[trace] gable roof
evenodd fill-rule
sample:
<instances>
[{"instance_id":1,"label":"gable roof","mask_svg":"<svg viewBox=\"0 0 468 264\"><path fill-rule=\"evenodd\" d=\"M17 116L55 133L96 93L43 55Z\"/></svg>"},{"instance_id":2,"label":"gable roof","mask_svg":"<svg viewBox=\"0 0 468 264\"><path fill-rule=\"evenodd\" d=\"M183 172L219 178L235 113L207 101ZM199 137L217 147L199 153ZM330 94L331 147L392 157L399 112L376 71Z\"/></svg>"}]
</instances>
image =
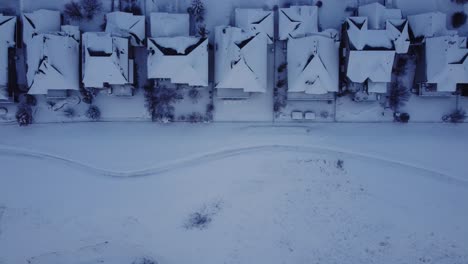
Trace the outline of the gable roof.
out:
<instances>
[{"instance_id":1,"label":"gable roof","mask_svg":"<svg viewBox=\"0 0 468 264\"><path fill-rule=\"evenodd\" d=\"M131 13L121 12L113 12L106 14L107 23L105 31L115 36L127 38L129 37L131 45L136 46L143 46L143 42L145 38L145 16L136 16Z\"/></svg>"},{"instance_id":2,"label":"gable roof","mask_svg":"<svg viewBox=\"0 0 468 264\"><path fill-rule=\"evenodd\" d=\"M27 76L27 80L29 89L28 94L46 94L50 90L79 90L79 42L72 37L64 33L49 33L36 35L31 39L27 47L27 63L28 67Z\"/></svg>"},{"instance_id":3,"label":"gable roof","mask_svg":"<svg viewBox=\"0 0 468 264\"><path fill-rule=\"evenodd\" d=\"M40 9L35 11L31 13L24 13L22 17L23 27L23 42L27 43L31 40L34 35L43 33L58 32L60 31L61 20L61 16L59 11L48 10L44 9Z\"/></svg>"},{"instance_id":4,"label":"gable roof","mask_svg":"<svg viewBox=\"0 0 468 264\"><path fill-rule=\"evenodd\" d=\"M151 37L164 37L185 36L189 36L190 24L190 19L188 13L171 13L158 12L150 14L150 21Z\"/></svg>"},{"instance_id":5,"label":"gable roof","mask_svg":"<svg viewBox=\"0 0 468 264\"><path fill-rule=\"evenodd\" d=\"M129 83L129 74L128 39L117 37L112 37L109 33L97 32L88 32L83 34L83 51L84 55L83 76L84 87L103 88L105 82L113 85L123 85Z\"/></svg>"},{"instance_id":6,"label":"gable roof","mask_svg":"<svg viewBox=\"0 0 468 264\"><path fill-rule=\"evenodd\" d=\"M329 92L338 92L339 60L339 47L333 38L317 35L300 38L290 38L288 42L287 61L288 59L288 92L303 92L307 94L325 94Z\"/></svg>"},{"instance_id":7,"label":"gable roof","mask_svg":"<svg viewBox=\"0 0 468 264\"><path fill-rule=\"evenodd\" d=\"M0 87L8 85L8 48L14 47L16 43L15 39L16 21L16 16L4 16L0 12L0 37L1 35L0 42ZM0 92L0 100L4 99L4 93Z\"/></svg>"},{"instance_id":8,"label":"gable roof","mask_svg":"<svg viewBox=\"0 0 468 264\"><path fill-rule=\"evenodd\" d=\"M462 38L457 36L440 36L442 37L426 38L426 75L428 83L437 83L437 91L455 92L457 84L468 83L468 50L466 44L466 38Z\"/></svg>"},{"instance_id":9,"label":"gable roof","mask_svg":"<svg viewBox=\"0 0 468 264\"><path fill-rule=\"evenodd\" d=\"M370 29L381 29L385 28L386 21L390 19L402 19L402 13L400 9L389 9L379 3L373 3L361 6L358 9L359 16L363 17L367 17L369 20L369 25Z\"/></svg>"},{"instance_id":10,"label":"gable roof","mask_svg":"<svg viewBox=\"0 0 468 264\"><path fill-rule=\"evenodd\" d=\"M221 26L215 28L215 33L216 49L215 53L216 67L215 72L216 88L227 88L242 89L246 92L266 92L267 86L267 39L264 34L254 34L250 32L246 32L239 28Z\"/></svg>"},{"instance_id":11,"label":"gable roof","mask_svg":"<svg viewBox=\"0 0 468 264\"><path fill-rule=\"evenodd\" d=\"M455 35L457 31L449 31L446 26L447 20L446 14L439 12L430 12L421 14L408 16L408 20L413 33L414 37L433 37L446 35L448 34Z\"/></svg>"},{"instance_id":12,"label":"gable roof","mask_svg":"<svg viewBox=\"0 0 468 264\"><path fill-rule=\"evenodd\" d=\"M398 53L406 53L410 46L408 27L408 22L403 19L392 19L386 20L385 29L380 29L376 30L367 28L369 19L366 17L349 17L347 20L347 35L352 46L351 49L356 50L394 50Z\"/></svg>"},{"instance_id":13,"label":"gable roof","mask_svg":"<svg viewBox=\"0 0 468 264\"><path fill-rule=\"evenodd\" d=\"M254 33L260 33L265 34L268 38L268 43L272 45L274 38L274 14L272 11L268 11L261 9L249 9L235 8L235 20L236 26L243 29L247 31L251 31Z\"/></svg>"},{"instance_id":14,"label":"gable roof","mask_svg":"<svg viewBox=\"0 0 468 264\"><path fill-rule=\"evenodd\" d=\"M318 32L318 6L292 6L288 8L279 8L279 40L285 40L290 37L297 37L304 36L308 34Z\"/></svg>"},{"instance_id":15,"label":"gable roof","mask_svg":"<svg viewBox=\"0 0 468 264\"><path fill-rule=\"evenodd\" d=\"M374 82L391 82L393 63L394 65L395 51L389 51L391 50L383 51L367 50L365 51L350 51L348 64L347 71L347 76L352 82L359 83L363 83L367 80Z\"/></svg>"},{"instance_id":16,"label":"gable roof","mask_svg":"<svg viewBox=\"0 0 468 264\"><path fill-rule=\"evenodd\" d=\"M171 38L151 38L148 42L148 78L170 78L172 83L188 84L192 86L208 86L208 52L207 50L208 40L194 37L173 37Z\"/></svg>"}]
</instances>

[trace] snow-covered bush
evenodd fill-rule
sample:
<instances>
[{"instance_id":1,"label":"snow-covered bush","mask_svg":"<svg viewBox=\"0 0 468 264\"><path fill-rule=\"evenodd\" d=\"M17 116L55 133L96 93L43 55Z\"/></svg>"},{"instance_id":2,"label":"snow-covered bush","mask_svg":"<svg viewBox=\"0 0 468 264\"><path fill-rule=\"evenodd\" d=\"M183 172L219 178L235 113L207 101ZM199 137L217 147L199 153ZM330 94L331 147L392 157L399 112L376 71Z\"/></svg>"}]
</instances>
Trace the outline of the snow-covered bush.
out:
<instances>
[{"instance_id":1,"label":"snow-covered bush","mask_svg":"<svg viewBox=\"0 0 468 264\"><path fill-rule=\"evenodd\" d=\"M452 25L454 28L458 28L465 24L467 19L467 15L463 12L457 12L452 15Z\"/></svg>"},{"instance_id":2,"label":"snow-covered bush","mask_svg":"<svg viewBox=\"0 0 468 264\"><path fill-rule=\"evenodd\" d=\"M454 123L463 123L465 120L467 116L465 110L461 109L456 109L446 117L444 121L448 121Z\"/></svg>"},{"instance_id":3,"label":"snow-covered bush","mask_svg":"<svg viewBox=\"0 0 468 264\"><path fill-rule=\"evenodd\" d=\"M69 118L73 118L75 115L76 114L74 109L70 107L69 107L63 110L63 112L65 117Z\"/></svg>"},{"instance_id":4,"label":"snow-covered bush","mask_svg":"<svg viewBox=\"0 0 468 264\"><path fill-rule=\"evenodd\" d=\"M198 101L201 97L200 91L199 90L195 88L191 88L188 93L188 95L192 101L193 103L197 103Z\"/></svg>"},{"instance_id":5,"label":"snow-covered bush","mask_svg":"<svg viewBox=\"0 0 468 264\"><path fill-rule=\"evenodd\" d=\"M100 109L96 106L95 105L91 105L86 112L86 117L94 121L96 121L100 119L101 115Z\"/></svg>"},{"instance_id":6,"label":"snow-covered bush","mask_svg":"<svg viewBox=\"0 0 468 264\"><path fill-rule=\"evenodd\" d=\"M202 22L204 21L205 9L203 2L200 0L192 0L191 6L187 9L187 12L194 18L196 22Z\"/></svg>"},{"instance_id":7,"label":"snow-covered bush","mask_svg":"<svg viewBox=\"0 0 468 264\"><path fill-rule=\"evenodd\" d=\"M102 4L101 0L80 0L80 4L82 9L82 12L87 19L91 20L97 14L102 10Z\"/></svg>"},{"instance_id":8,"label":"snow-covered bush","mask_svg":"<svg viewBox=\"0 0 468 264\"><path fill-rule=\"evenodd\" d=\"M68 2L70 3L65 4L64 11L64 15L70 19L71 20L79 21L80 20L84 18L80 4L74 1Z\"/></svg>"},{"instance_id":9,"label":"snow-covered bush","mask_svg":"<svg viewBox=\"0 0 468 264\"><path fill-rule=\"evenodd\" d=\"M33 120L32 115L32 109L30 105L23 103L22 103L18 105L18 108L15 116L17 121L20 126L27 126L31 124Z\"/></svg>"},{"instance_id":10,"label":"snow-covered bush","mask_svg":"<svg viewBox=\"0 0 468 264\"><path fill-rule=\"evenodd\" d=\"M176 103L183 98L176 89L169 89L163 86L155 88L153 84L148 84L144 86L145 92L145 104L147 109L151 116L153 121L158 121L166 123L174 120L174 116L175 109L172 104Z\"/></svg>"},{"instance_id":11,"label":"snow-covered bush","mask_svg":"<svg viewBox=\"0 0 468 264\"><path fill-rule=\"evenodd\" d=\"M187 120L191 123L196 123L203 122L204 120L204 119L203 115L197 112L192 112L194 113L189 114Z\"/></svg>"},{"instance_id":12,"label":"snow-covered bush","mask_svg":"<svg viewBox=\"0 0 468 264\"><path fill-rule=\"evenodd\" d=\"M211 223L212 219L209 214L201 212L194 212L190 217L188 221L185 225L185 228L188 229L200 229L200 230L204 229Z\"/></svg>"},{"instance_id":13,"label":"snow-covered bush","mask_svg":"<svg viewBox=\"0 0 468 264\"><path fill-rule=\"evenodd\" d=\"M394 110L395 111L397 111L406 104L409 100L411 96L411 94L410 90L399 83L392 83L388 95L388 101L390 108Z\"/></svg>"},{"instance_id":14,"label":"snow-covered bush","mask_svg":"<svg viewBox=\"0 0 468 264\"><path fill-rule=\"evenodd\" d=\"M159 263L151 258L147 257L143 257L141 258L140 258L132 262L132 264L157 264Z\"/></svg>"},{"instance_id":15,"label":"snow-covered bush","mask_svg":"<svg viewBox=\"0 0 468 264\"><path fill-rule=\"evenodd\" d=\"M85 88L81 88L80 91L82 97L82 101L87 104L92 104L94 97L94 93L90 90Z\"/></svg>"}]
</instances>

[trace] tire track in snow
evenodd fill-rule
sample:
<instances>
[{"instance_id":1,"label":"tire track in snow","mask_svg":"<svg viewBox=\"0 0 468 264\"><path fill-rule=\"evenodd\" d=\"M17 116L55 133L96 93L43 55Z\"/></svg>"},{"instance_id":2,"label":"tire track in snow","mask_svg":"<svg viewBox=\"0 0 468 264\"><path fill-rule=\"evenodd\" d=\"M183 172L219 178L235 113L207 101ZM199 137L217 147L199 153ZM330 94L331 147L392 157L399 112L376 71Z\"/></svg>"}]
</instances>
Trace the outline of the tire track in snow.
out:
<instances>
[{"instance_id":1,"label":"tire track in snow","mask_svg":"<svg viewBox=\"0 0 468 264\"><path fill-rule=\"evenodd\" d=\"M212 161L258 152L272 152L274 151L311 153L322 154L337 154L346 157L364 160L371 160L381 162L425 172L429 177L449 183L468 187L468 179L462 179L434 170L428 169L423 166L415 165L407 162L384 158L367 154L339 149L312 146L282 145L273 144L271 145L259 145L222 150L176 160L172 162L154 167L139 170L127 171L114 171L95 167L86 163L52 154L0 145L0 155L9 156L14 156L54 161L94 174L115 178L128 178L152 176L166 173L170 171L189 167Z\"/></svg>"}]
</instances>

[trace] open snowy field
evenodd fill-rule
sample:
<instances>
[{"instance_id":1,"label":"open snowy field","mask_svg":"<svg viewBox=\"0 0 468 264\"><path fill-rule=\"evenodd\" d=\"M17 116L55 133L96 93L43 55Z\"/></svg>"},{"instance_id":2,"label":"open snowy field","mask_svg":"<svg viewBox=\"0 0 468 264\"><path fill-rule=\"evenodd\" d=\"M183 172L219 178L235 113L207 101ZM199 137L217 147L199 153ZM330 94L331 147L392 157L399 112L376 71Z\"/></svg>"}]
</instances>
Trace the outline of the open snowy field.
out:
<instances>
[{"instance_id":1,"label":"open snowy field","mask_svg":"<svg viewBox=\"0 0 468 264\"><path fill-rule=\"evenodd\" d=\"M0 153L0 263L64 264L94 264L101 263L130 264L139 257L153 258L161 263L468 263L468 171L465 167L468 126L417 124L402 126L391 124L337 124L302 126L257 126L241 124L191 125L180 124L164 126L148 123L82 123L74 124L36 125L24 130L14 126L1 126Z\"/></svg>"}]
</instances>

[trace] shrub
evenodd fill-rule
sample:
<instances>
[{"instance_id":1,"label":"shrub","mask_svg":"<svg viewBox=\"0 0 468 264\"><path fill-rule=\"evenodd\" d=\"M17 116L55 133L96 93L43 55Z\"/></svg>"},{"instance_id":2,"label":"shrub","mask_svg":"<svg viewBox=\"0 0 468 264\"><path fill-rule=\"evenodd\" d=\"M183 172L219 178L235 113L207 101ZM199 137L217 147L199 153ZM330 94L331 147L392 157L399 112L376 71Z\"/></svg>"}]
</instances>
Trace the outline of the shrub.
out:
<instances>
[{"instance_id":1,"label":"shrub","mask_svg":"<svg viewBox=\"0 0 468 264\"><path fill-rule=\"evenodd\" d=\"M188 93L189 97L193 100L191 101L195 103L201 98L201 95L198 89L194 88L191 88Z\"/></svg>"},{"instance_id":2,"label":"shrub","mask_svg":"<svg viewBox=\"0 0 468 264\"><path fill-rule=\"evenodd\" d=\"M399 108L403 107L410 98L411 94L410 90L399 83L393 83L391 86L388 96L388 101L389 105L394 111L398 111Z\"/></svg>"},{"instance_id":3,"label":"shrub","mask_svg":"<svg viewBox=\"0 0 468 264\"><path fill-rule=\"evenodd\" d=\"M80 91L82 97L82 101L87 104L92 104L94 97L94 95L92 91L85 88L81 88Z\"/></svg>"},{"instance_id":4,"label":"shrub","mask_svg":"<svg viewBox=\"0 0 468 264\"><path fill-rule=\"evenodd\" d=\"M157 264L159 263L151 258L145 257L142 258L140 258L132 262L132 264Z\"/></svg>"},{"instance_id":5,"label":"shrub","mask_svg":"<svg viewBox=\"0 0 468 264\"><path fill-rule=\"evenodd\" d=\"M81 0L80 2L82 10L83 13L86 18L90 20L93 19L94 16L102 10L102 4L101 0Z\"/></svg>"},{"instance_id":6,"label":"shrub","mask_svg":"<svg viewBox=\"0 0 468 264\"><path fill-rule=\"evenodd\" d=\"M466 118L466 112L462 109L455 109L449 116L449 121L453 123L463 123Z\"/></svg>"},{"instance_id":7,"label":"shrub","mask_svg":"<svg viewBox=\"0 0 468 264\"><path fill-rule=\"evenodd\" d=\"M91 105L86 112L86 117L87 117L92 120L95 121L99 120L101 116L101 113L98 107L94 105Z\"/></svg>"},{"instance_id":8,"label":"shrub","mask_svg":"<svg viewBox=\"0 0 468 264\"><path fill-rule=\"evenodd\" d=\"M323 2L321 1L317 1L316 6L319 8L323 6Z\"/></svg>"},{"instance_id":9,"label":"shrub","mask_svg":"<svg viewBox=\"0 0 468 264\"><path fill-rule=\"evenodd\" d=\"M198 212L196 212L192 214L189 219L185 226L186 229L192 229L196 228L202 230L200 229L204 229L211 223L212 219L209 214Z\"/></svg>"},{"instance_id":10,"label":"shrub","mask_svg":"<svg viewBox=\"0 0 468 264\"><path fill-rule=\"evenodd\" d=\"M194 18L196 22L200 22L204 21L205 9L203 2L200 0L192 0L191 6L187 9L187 12Z\"/></svg>"},{"instance_id":11,"label":"shrub","mask_svg":"<svg viewBox=\"0 0 468 264\"><path fill-rule=\"evenodd\" d=\"M206 25L201 23L197 25L197 32L196 36L202 38L207 38L209 33L210 32L206 29Z\"/></svg>"},{"instance_id":12,"label":"shrub","mask_svg":"<svg viewBox=\"0 0 468 264\"><path fill-rule=\"evenodd\" d=\"M72 2L65 4L64 11L65 16L72 20L78 21L84 18L80 4L74 1L70 1Z\"/></svg>"},{"instance_id":13,"label":"shrub","mask_svg":"<svg viewBox=\"0 0 468 264\"><path fill-rule=\"evenodd\" d=\"M201 114L197 112L194 112L188 115L188 121L191 123L196 123L201 122L205 119L204 118Z\"/></svg>"},{"instance_id":14,"label":"shrub","mask_svg":"<svg viewBox=\"0 0 468 264\"><path fill-rule=\"evenodd\" d=\"M287 63L282 63L278 68L278 72L281 73L285 71L287 66Z\"/></svg>"},{"instance_id":15,"label":"shrub","mask_svg":"<svg viewBox=\"0 0 468 264\"><path fill-rule=\"evenodd\" d=\"M17 111L15 116L19 126L27 126L31 124L33 120L32 115L32 110L31 106L27 104L21 103L18 107Z\"/></svg>"},{"instance_id":16,"label":"shrub","mask_svg":"<svg viewBox=\"0 0 468 264\"><path fill-rule=\"evenodd\" d=\"M467 19L467 15L463 12L457 12L452 15L452 25L454 28L458 28L465 24Z\"/></svg>"},{"instance_id":17,"label":"shrub","mask_svg":"<svg viewBox=\"0 0 468 264\"><path fill-rule=\"evenodd\" d=\"M286 80L282 79L280 80L278 80L277 83L277 87L279 88L283 88L286 84Z\"/></svg>"},{"instance_id":18,"label":"shrub","mask_svg":"<svg viewBox=\"0 0 468 264\"><path fill-rule=\"evenodd\" d=\"M63 110L63 112L65 117L69 118L73 118L75 115L76 114L74 109L70 107L69 107Z\"/></svg>"},{"instance_id":19,"label":"shrub","mask_svg":"<svg viewBox=\"0 0 468 264\"><path fill-rule=\"evenodd\" d=\"M214 110L214 104L213 103L209 103L208 105L207 103L206 112L213 112Z\"/></svg>"},{"instance_id":20,"label":"shrub","mask_svg":"<svg viewBox=\"0 0 468 264\"><path fill-rule=\"evenodd\" d=\"M337 168L341 170L345 169L344 168L344 161L340 159L338 161L337 159L336 166Z\"/></svg>"}]
</instances>

